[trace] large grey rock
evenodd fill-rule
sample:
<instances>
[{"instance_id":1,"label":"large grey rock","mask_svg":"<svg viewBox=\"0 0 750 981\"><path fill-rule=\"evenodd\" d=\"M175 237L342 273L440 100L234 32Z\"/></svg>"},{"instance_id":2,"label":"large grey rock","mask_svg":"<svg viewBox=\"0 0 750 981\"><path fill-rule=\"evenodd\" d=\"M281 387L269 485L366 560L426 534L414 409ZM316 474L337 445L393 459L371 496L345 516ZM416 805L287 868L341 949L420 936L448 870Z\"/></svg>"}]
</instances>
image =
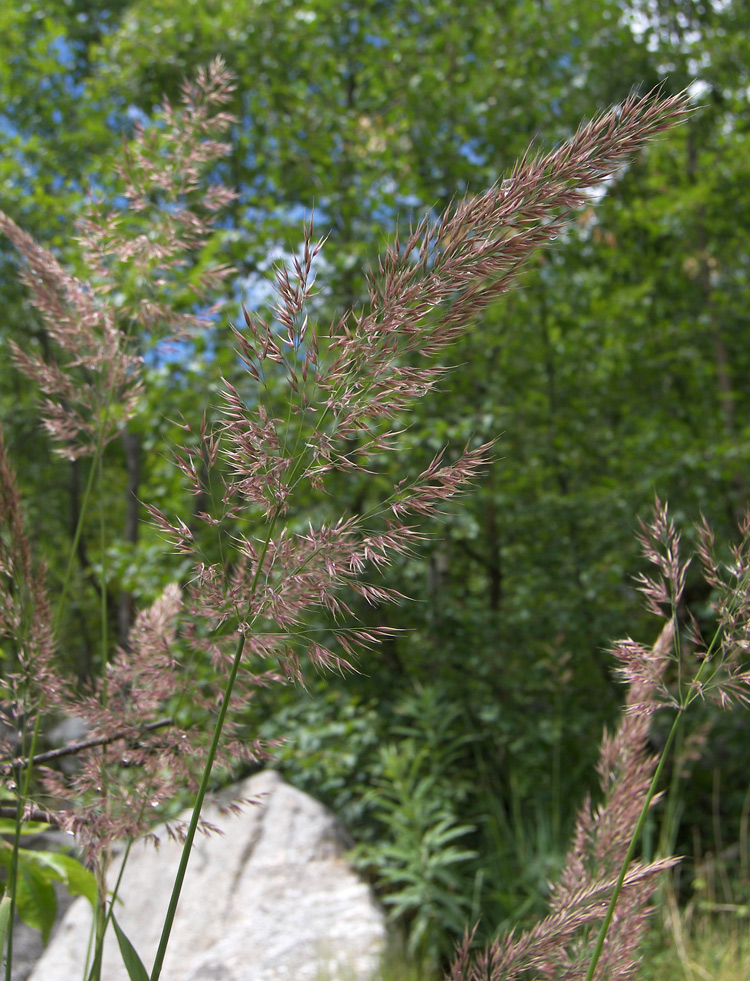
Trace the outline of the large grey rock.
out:
<instances>
[{"instance_id":1,"label":"large grey rock","mask_svg":"<svg viewBox=\"0 0 750 981\"><path fill-rule=\"evenodd\" d=\"M254 798L264 794L261 805L244 807L241 816L220 816L214 808L204 808L204 818L223 829L224 835L196 838L162 974L163 981L302 981L370 979L385 943L385 921L368 887L352 871L344 858L349 842L331 814L320 803L286 784L276 772L266 770L233 789L233 795ZM141 844L134 846L124 874L116 917L150 972L180 855L180 846L163 836L159 850ZM31 981L70 981L81 976L91 925L91 908L85 899L74 902L31 975ZM128 981L114 937L107 937L102 976L105 981ZM115 862L110 877L114 883L118 868Z\"/></svg>"}]
</instances>

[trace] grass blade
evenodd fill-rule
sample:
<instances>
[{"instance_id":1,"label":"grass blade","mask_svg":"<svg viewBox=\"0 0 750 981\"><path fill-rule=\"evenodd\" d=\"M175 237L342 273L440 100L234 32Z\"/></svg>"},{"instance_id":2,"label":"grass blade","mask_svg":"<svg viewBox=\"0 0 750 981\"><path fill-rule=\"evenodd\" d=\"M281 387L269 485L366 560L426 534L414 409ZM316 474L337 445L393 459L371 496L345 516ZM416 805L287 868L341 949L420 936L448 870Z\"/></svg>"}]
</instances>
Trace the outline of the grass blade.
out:
<instances>
[{"instance_id":1,"label":"grass blade","mask_svg":"<svg viewBox=\"0 0 750 981\"><path fill-rule=\"evenodd\" d=\"M140 958L132 944L124 933L113 914L112 921L116 934L123 962L128 972L128 975L131 981L149 981L149 976Z\"/></svg>"}]
</instances>

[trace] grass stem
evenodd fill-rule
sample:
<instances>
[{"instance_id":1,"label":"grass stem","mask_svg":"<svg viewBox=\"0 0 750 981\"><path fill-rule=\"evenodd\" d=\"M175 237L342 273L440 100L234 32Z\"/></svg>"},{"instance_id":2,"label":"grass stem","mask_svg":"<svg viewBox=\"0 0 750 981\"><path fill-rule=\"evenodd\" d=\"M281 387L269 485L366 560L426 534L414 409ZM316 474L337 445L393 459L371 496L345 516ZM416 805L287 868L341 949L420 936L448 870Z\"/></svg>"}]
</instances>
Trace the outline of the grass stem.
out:
<instances>
[{"instance_id":1,"label":"grass stem","mask_svg":"<svg viewBox=\"0 0 750 981\"><path fill-rule=\"evenodd\" d=\"M170 901L151 974L150 981L159 981L168 944L191 851L220 738L242 656L245 643L245 635L243 631L239 636L232 666L225 688L221 706L214 730L212 740L182 851L179 867L173 886Z\"/></svg>"}]
</instances>

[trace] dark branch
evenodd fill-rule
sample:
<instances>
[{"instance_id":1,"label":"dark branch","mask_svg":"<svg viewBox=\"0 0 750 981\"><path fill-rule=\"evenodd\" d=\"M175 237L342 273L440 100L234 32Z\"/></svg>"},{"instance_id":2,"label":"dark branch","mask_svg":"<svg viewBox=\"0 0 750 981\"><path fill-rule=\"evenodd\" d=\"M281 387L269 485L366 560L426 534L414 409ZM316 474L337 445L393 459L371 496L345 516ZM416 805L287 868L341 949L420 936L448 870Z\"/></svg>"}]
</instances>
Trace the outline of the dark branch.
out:
<instances>
[{"instance_id":1,"label":"dark branch","mask_svg":"<svg viewBox=\"0 0 750 981\"><path fill-rule=\"evenodd\" d=\"M59 825L59 821L56 817L54 812L49 812L36 809L32 809L23 813L22 821L28 821L39 822L49 824ZM17 810L15 806L0 806L0 818L7 818L15 820L17 815Z\"/></svg>"},{"instance_id":2,"label":"dark branch","mask_svg":"<svg viewBox=\"0 0 750 981\"><path fill-rule=\"evenodd\" d=\"M173 717L169 717L137 727L133 727L111 734L75 743L36 755L31 759L19 759L1 766L8 772L18 767L24 768L30 763L34 765L76 754L84 750L99 746L107 745L120 739L131 737L139 731L153 731L164 727L173 724Z\"/></svg>"}]
</instances>

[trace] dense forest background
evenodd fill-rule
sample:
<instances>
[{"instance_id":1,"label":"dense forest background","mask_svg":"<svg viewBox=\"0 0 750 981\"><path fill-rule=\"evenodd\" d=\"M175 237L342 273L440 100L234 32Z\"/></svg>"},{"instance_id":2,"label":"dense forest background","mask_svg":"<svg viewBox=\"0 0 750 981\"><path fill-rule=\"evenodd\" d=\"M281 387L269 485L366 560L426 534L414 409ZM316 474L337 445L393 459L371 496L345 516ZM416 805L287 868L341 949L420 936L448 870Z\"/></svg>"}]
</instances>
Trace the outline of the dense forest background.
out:
<instances>
[{"instance_id":1,"label":"dense forest background","mask_svg":"<svg viewBox=\"0 0 750 981\"><path fill-rule=\"evenodd\" d=\"M70 670L87 679L97 672L98 582L106 576L114 638L124 642L135 611L186 572L145 519L140 500L171 510L195 507L165 450L179 421L214 403L221 375L244 385L227 324L268 302L273 263L299 251L306 216L328 237L317 272L319 318L366 301L364 272L395 231L501 179L531 141L548 148L571 134L583 117L660 83L668 93L691 86L699 108L687 123L652 146L522 275L518 288L481 317L445 362L457 366L444 385L404 418L410 460L426 465L439 449L500 437L491 473L430 529L431 542L387 573L387 583L412 598L396 609L361 610L362 618L401 629L353 675L259 696L247 730L289 740L277 753L288 778L334 807L358 841L358 856L422 953L444 952L467 920L481 916L484 933L539 911L583 793L596 784L592 769L602 728L614 719L622 699L606 646L625 634L651 641L656 629L632 581L642 565L635 536L657 493L686 530L703 512L723 541L731 541L750 494L750 105L750 8L746 1L454 0L29 0L0 7L0 209L81 274L75 222L90 192L118 199L114 165L137 120L147 125L163 95L176 99L181 81L218 54L237 77L231 152L215 173L239 192L204 249L163 285L122 275L123 298L167 290L174 309L191 309L190 285L210 262L229 262L237 269L212 328L174 350L146 332L140 341L148 384L139 413L107 453L107 488L80 542L62 645ZM45 352L50 340L19 279L13 247L0 241L0 418L21 482L34 539L52 560L50 579L62 577L89 464L55 457L38 421L37 392L10 363L11 339ZM669 805L653 818L647 849L672 846L687 856L680 887L689 896L692 862L740 842L748 808L747 717L706 708L675 775ZM353 475L310 509L360 513L400 463L388 457L382 476ZM697 580L686 592L696 618L710 620L711 595ZM106 514L109 538L106 557L97 543L100 510Z\"/></svg>"}]
</instances>

